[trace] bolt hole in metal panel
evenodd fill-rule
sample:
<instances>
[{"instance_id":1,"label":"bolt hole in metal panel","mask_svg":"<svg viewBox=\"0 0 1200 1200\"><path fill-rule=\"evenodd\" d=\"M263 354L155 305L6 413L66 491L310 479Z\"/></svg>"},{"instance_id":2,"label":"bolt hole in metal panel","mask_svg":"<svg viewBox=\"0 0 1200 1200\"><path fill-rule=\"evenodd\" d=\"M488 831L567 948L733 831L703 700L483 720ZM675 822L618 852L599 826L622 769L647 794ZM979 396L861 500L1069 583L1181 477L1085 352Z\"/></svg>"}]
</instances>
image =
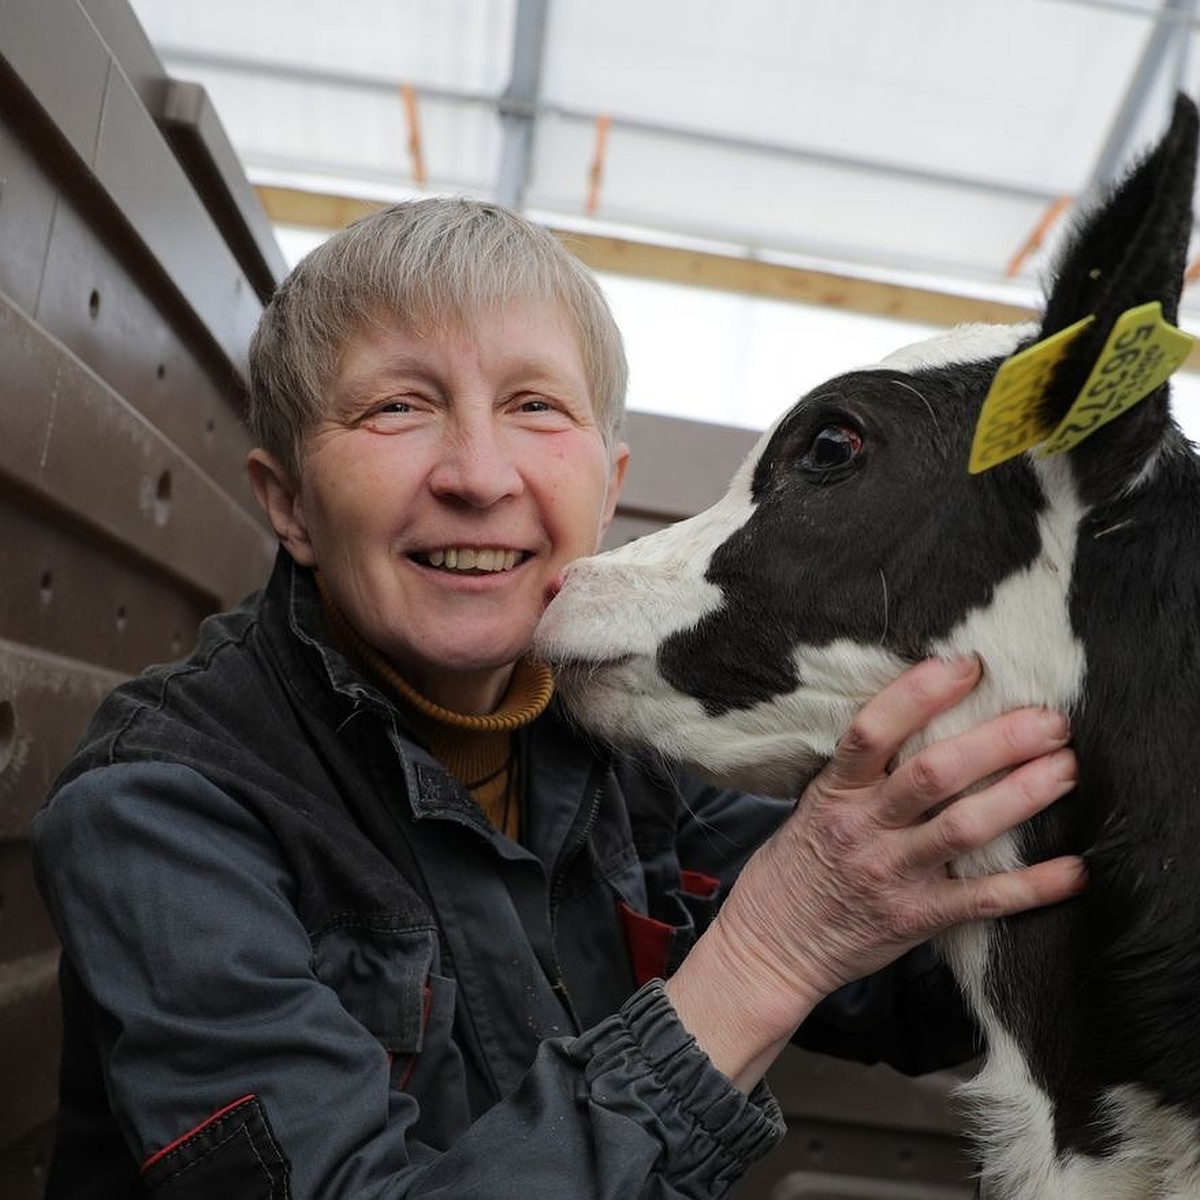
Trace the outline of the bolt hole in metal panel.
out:
<instances>
[{"instance_id":1,"label":"bolt hole in metal panel","mask_svg":"<svg viewBox=\"0 0 1200 1200\"><path fill-rule=\"evenodd\" d=\"M27 1200L42 1194L55 1109L58 1044L57 945L33 881L27 825L105 692L130 673L186 653L204 616L236 602L265 579L275 548L245 479L244 380L248 338L282 261L261 213L251 222L229 196L253 197L244 177L229 178L236 161L222 151L219 165L207 148L218 141L210 127L188 138L186 163L157 123L154 108L172 86L124 0L2 0L0 24L0 923L0 1197Z\"/></svg>"}]
</instances>

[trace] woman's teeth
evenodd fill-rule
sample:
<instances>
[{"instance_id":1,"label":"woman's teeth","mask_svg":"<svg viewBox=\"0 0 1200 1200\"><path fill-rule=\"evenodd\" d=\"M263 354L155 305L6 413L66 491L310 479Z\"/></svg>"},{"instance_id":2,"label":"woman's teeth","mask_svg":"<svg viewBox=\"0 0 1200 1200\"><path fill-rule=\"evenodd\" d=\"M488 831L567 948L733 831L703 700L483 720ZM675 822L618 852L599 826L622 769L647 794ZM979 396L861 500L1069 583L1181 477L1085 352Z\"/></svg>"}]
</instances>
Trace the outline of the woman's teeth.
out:
<instances>
[{"instance_id":1,"label":"woman's teeth","mask_svg":"<svg viewBox=\"0 0 1200 1200\"><path fill-rule=\"evenodd\" d=\"M431 566L460 571L475 570L489 572L507 571L513 568L522 557L521 552L515 550L459 548L429 551L425 557Z\"/></svg>"}]
</instances>

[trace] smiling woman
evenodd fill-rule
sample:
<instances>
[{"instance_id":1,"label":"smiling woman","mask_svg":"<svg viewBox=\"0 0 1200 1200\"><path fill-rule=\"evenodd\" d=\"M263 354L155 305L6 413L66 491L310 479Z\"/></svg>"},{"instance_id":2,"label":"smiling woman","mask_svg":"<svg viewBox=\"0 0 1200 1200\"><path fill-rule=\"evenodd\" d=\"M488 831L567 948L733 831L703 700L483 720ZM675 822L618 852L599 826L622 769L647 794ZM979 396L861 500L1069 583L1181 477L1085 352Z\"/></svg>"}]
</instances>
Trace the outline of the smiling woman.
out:
<instances>
[{"instance_id":1,"label":"smiling woman","mask_svg":"<svg viewBox=\"0 0 1200 1200\"><path fill-rule=\"evenodd\" d=\"M548 300L523 298L480 312L469 334L459 323L422 330L380 321L354 335L329 386L325 410L305 444L296 479L268 450L256 449L250 457L251 481L282 543L298 563L319 571L328 596L366 640L385 654L421 693L454 712L491 713L504 694L515 662L527 651L549 587L571 560L594 552L613 514L629 454L622 444L609 451L594 411L578 335L558 306Z\"/></svg>"},{"instance_id":2,"label":"smiling woman","mask_svg":"<svg viewBox=\"0 0 1200 1200\"><path fill-rule=\"evenodd\" d=\"M930 912L902 830L886 871L841 877L843 841L820 845L801 872L787 846L736 881L806 805L718 789L665 764L658 753L620 754L584 736L560 708L549 668L530 654L534 630L570 561L593 553L614 511L629 457L620 437L626 369L620 335L594 279L546 232L502 208L452 199L397 205L344 230L299 264L268 304L251 350L251 481L281 544L271 581L236 610L211 619L187 662L152 669L108 698L35 828L41 878L64 943L64 1113L48 1197L97 1195L337 1197L471 1195L507 1200L556 1195L603 1200L721 1197L783 1131L761 1073L806 1016L805 1043L921 1071L961 1060L974 1048L958 997L937 959L913 946L934 928L828 928L815 897L842 898L844 911L907 911ZM1059 747L1062 733L1010 714L959 746L932 746L911 777L883 771L902 739L973 687L973 665L926 664L876 700L869 744L840 753L822 787L851 812L927 810L983 776ZM1001 820L1056 795L1035 762L1020 788L992 795ZM773 939L729 937L715 915L727 892L736 912L760 911ZM1014 893L1013 908L1065 896L1077 877L1050 876ZM776 934L811 968L779 974L770 961ZM823 996L877 966L870 995ZM862 821L861 858L875 859Z\"/></svg>"}]
</instances>

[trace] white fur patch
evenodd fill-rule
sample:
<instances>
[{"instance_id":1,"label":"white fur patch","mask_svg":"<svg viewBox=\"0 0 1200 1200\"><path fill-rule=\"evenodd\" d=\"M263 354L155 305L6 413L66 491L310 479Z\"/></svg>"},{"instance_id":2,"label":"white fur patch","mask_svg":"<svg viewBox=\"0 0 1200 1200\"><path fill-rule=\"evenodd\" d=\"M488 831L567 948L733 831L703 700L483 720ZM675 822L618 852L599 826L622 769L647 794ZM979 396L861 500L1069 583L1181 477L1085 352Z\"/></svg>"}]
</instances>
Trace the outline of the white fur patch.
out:
<instances>
[{"instance_id":1,"label":"white fur patch","mask_svg":"<svg viewBox=\"0 0 1200 1200\"><path fill-rule=\"evenodd\" d=\"M649 744L665 755L727 787L794 799L818 767L831 756L837 741L862 703L903 670L903 661L885 651L841 640L825 646L798 649L794 657L806 686L745 708L738 708L713 716L698 701L669 688L646 659L604 668L591 683L587 695L588 724L615 740Z\"/></svg>"},{"instance_id":2,"label":"white fur patch","mask_svg":"<svg viewBox=\"0 0 1200 1200\"><path fill-rule=\"evenodd\" d=\"M1011 325L980 323L966 323L924 340L899 349L886 356L877 366L903 372L909 372L985 361L991 358L1010 355L1022 341L1035 335L1038 327L1033 323Z\"/></svg>"},{"instance_id":3,"label":"white fur patch","mask_svg":"<svg viewBox=\"0 0 1200 1200\"><path fill-rule=\"evenodd\" d=\"M606 553L578 560L568 567L563 591L549 605L537 629L535 650L550 661L577 660L593 663L630 656L648 656L650 671L659 646L671 633L691 627L722 604L722 592L703 578L712 550L747 522L752 512L748 470L742 469L718 504L695 516Z\"/></svg>"},{"instance_id":4,"label":"white fur patch","mask_svg":"<svg viewBox=\"0 0 1200 1200\"><path fill-rule=\"evenodd\" d=\"M986 1166L981 1174L981 1196L996 1200L1200 1200L1200 1125L1187 1115L1155 1100L1143 1089L1131 1084L1112 1089L1105 1095L1101 1125L1117 1139L1118 1149L1104 1159L1075 1153L1057 1156L1054 1147L1052 1114L1049 1100L1033 1081L1018 1049L992 1016L984 1021L991 1048L982 1072L958 1090L958 1099L977 1114L974 1126Z\"/></svg>"}]
</instances>

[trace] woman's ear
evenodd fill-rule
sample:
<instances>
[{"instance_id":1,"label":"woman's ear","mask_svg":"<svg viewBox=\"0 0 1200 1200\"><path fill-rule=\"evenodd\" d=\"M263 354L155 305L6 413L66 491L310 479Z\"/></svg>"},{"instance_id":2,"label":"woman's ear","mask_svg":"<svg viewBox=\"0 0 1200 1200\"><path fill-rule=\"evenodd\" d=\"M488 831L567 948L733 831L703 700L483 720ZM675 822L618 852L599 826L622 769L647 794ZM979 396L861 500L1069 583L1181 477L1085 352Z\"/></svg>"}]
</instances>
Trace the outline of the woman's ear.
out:
<instances>
[{"instance_id":1,"label":"woman's ear","mask_svg":"<svg viewBox=\"0 0 1200 1200\"><path fill-rule=\"evenodd\" d=\"M624 484L630 457L630 452L627 444L622 442L617 444L613 451L611 471L606 495L601 527L601 536L606 532L613 518Z\"/></svg>"},{"instance_id":2,"label":"woman's ear","mask_svg":"<svg viewBox=\"0 0 1200 1200\"><path fill-rule=\"evenodd\" d=\"M303 566L316 566L315 557L305 518L302 490L292 479L290 472L272 454L258 446L248 454L247 469L252 489L270 524L281 542L296 562Z\"/></svg>"}]
</instances>

